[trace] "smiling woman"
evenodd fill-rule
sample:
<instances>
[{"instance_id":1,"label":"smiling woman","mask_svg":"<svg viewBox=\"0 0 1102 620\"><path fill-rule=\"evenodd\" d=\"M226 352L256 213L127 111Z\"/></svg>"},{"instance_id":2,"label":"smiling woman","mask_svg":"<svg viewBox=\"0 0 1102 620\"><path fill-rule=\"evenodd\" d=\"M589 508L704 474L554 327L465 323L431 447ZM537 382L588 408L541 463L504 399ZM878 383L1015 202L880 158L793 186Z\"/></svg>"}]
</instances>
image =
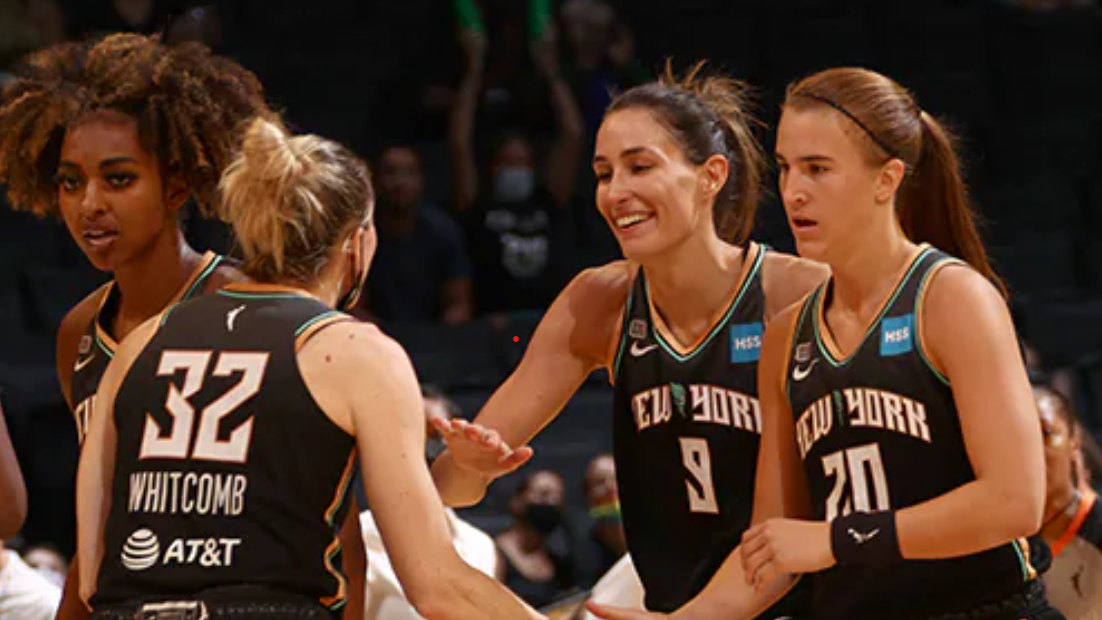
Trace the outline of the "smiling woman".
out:
<instances>
[{"instance_id":1,"label":"smiling woman","mask_svg":"<svg viewBox=\"0 0 1102 620\"><path fill-rule=\"evenodd\" d=\"M764 325L784 308L798 300L826 276L822 266L771 251L749 240L759 193L761 154L753 135L742 84L721 76L705 76L698 68L681 79L669 73L662 80L626 91L611 104L598 132L592 167L597 177L596 206L617 239L626 259L583 272L562 292L541 323L519 367L489 401L476 420L486 441L472 442L462 421L453 422L448 451L433 465L443 497L454 504L469 504L481 497L487 482L522 463L530 449L521 447L555 417L592 369L607 368L614 384L614 452L628 548L646 591L647 608L668 611L679 607L699 593L749 525L760 434L757 371ZM782 600L774 615L800 615L799 595ZM516 456L499 462L499 449Z\"/></svg>"}]
</instances>

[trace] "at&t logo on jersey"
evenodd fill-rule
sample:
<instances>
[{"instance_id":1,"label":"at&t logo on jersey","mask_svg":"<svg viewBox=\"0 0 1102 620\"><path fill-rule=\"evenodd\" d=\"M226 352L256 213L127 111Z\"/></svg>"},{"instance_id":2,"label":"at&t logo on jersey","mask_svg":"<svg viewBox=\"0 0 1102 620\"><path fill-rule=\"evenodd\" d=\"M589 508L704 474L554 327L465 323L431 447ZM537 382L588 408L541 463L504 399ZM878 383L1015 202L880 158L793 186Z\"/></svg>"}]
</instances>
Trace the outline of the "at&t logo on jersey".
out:
<instances>
[{"instance_id":1,"label":"at&t logo on jersey","mask_svg":"<svg viewBox=\"0 0 1102 620\"><path fill-rule=\"evenodd\" d=\"M881 356L892 356L904 354L913 350L913 313L901 316L884 318L881 323L881 335L880 352Z\"/></svg>"},{"instance_id":2,"label":"at&t logo on jersey","mask_svg":"<svg viewBox=\"0 0 1102 620\"><path fill-rule=\"evenodd\" d=\"M729 330L730 347L730 363L747 363L759 361L762 343L763 327L761 322L754 323L736 324L731 326Z\"/></svg>"},{"instance_id":3,"label":"at&t logo on jersey","mask_svg":"<svg viewBox=\"0 0 1102 620\"><path fill-rule=\"evenodd\" d=\"M143 528L132 533L125 542L121 556L121 560L124 567L132 571L141 571L151 568L158 562L160 551L159 541L156 535L148 529Z\"/></svg>"},{"instance_id":4,"label":"at&t logo on jersey","mask_svg":"<svg viewBox=\"0 0 1102 620\"><path fill-rule=\"evenodd\" d=\"M156 534L145 527L132 533L125 542L121 556L122 565L130 571L143 571L160 564L164 566L197 564L206 568L231 566L234 558L234 550L243 542L238 538L180 538L172 540L166 548L162 558L160 542Z\"/></svg>"}]
</instances>

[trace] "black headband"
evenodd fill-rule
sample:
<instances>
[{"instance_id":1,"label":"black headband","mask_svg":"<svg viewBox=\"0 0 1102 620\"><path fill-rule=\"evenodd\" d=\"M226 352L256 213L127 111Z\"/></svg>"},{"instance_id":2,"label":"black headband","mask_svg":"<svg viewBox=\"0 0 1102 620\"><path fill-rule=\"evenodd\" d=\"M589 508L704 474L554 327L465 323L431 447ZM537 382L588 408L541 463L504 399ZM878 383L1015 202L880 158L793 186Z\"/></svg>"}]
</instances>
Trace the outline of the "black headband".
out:
<instances>
[{"instance_id":1,"label":"black headband","mask_svg":"<svg viewBox=\"0 0 1102 620\"><path fill-rule=\"evenodd\" d=\"M810 92L801 92L797 94L820 102L829 106L845 116L863 130L875 144L876 144L892 158L903 159L898 154L883 141L860 120L842 106L829 98Z\"/></svg>"}]
</instances>

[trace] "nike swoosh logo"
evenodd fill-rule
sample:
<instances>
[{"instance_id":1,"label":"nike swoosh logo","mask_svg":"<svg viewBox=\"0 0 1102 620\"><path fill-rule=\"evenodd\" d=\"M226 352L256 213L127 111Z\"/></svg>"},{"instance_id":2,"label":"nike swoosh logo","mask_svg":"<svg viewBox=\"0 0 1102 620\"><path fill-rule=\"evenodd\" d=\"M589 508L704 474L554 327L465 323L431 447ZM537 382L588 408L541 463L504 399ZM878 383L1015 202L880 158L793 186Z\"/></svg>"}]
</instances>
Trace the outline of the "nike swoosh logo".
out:
<instances>
[{"instance_id":1,"label":"nike swoosh logo","mask_svg":"<svg viewBox=\"0 0 1102 620\"><path fill-rule=\"evenodd\" d=\"M816 364L819 360L816 358L804 368L794 367L792 375L795 381L802 381L807 378Z\"/></svg>"},{"instance_id":2,"label":"nike swoosh logo","mask_svg":"<svg viewBox=\"0 0 1102 620\"><path fill-rule=\"evenodd\" d=\"M75 362L74 367L74 372L79 372L90 363L95 357L95 353L89 355L83 359L79 359Z\"/></svg>"},{"instance_id":3,"label":"nike swoosh logo","mask_svg":"<svg viewBox=\"0 0 1102 620\"><path fill-rule=\"evenodd\" d=\"M247 307L243 305L227 313L227 325L228 331L233 331L235 323L237 316Z\"/></svg>"},{"instance_id":4,"label":"nike swoosh logo","mask_svg":"<svg viewBox=\"0 0 1102 620\"><path fill-rule=\"evenodd\" d=\"M880 529L878 528L867 533L858 532L851 528L848 531L858 544L863 544L875 537L879 533Z\"/></svg>"},{"instance_id":5,"label":"nike swoosh logo","mask_svg":"<svg viewBox=\"0 0 1102 620\"><path fill-rule=\"evenodd\" d=\"M638 342L633 342L629 352L635 357L640 357L644 355L657 348L658 345L656 344L649 345L644 347L640 347Z\"/></svg>"}]
</instances>

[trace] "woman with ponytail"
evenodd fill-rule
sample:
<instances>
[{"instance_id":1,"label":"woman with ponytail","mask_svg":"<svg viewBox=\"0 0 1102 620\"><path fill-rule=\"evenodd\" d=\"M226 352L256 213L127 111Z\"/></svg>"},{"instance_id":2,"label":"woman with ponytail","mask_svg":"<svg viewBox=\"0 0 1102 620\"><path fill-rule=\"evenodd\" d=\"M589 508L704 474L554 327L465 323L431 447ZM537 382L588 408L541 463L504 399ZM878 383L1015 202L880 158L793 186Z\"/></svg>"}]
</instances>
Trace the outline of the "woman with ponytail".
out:
<instances>
[{"instance_id":1,"label":"woman with ponytail","mask_svg":"<svg viewBox=\"0 0 1102 620\"><path fill-rule=\"evenodd\" d=\"M599 129L592 165L597 178L596 205L620 244L625 259L583 272L568 285L542 320L518 368L490 399L471 426L459 419L444 428L450 448L434 463L434 474L445 501L457 506L477 503L492 480L521 466L532 454L526 443L555 417L593 370L606 369L614 386L614 449L622 514L629 552L645 588L647 608L671 612L692 598L706 584L749 525L760 434L757 371L763 326L821 282L827 273L823 266L771 251L749 240L759 195L762 161L741 84L723 77L703 75L699 65L683 79L668 73L663 80L628 90L614 99ZM761 618L801 615L800 598L793 595Z\"/></svg>"},{"instance_id":2,"label":"woman with ponytail","mask_svg":"<svg viewBox=\"0 0 1102 620\"><path fill-rule=\"evenodd\" d=\"M341 550L336 531L350 509L350 482L358 453L371 506L397 573L412 604L427 619L530 619L539 617L503 588L459 559L423 456L425 429L420 391L410 363L400 347L376 328L343 313L353 306L367 274L377 242L372 220L374 195L368 166L341 145L312 135L291 137L275 122L261 118L251 122L242 149L221 178L220 214L232 223L243 252L242 269L252 282L231 284L210 295L178 303L137 328L120 346L102 381L78 475L78 529L81 595L96 620L156 618L271 620L339 618L349 585L340 571Z\"/></svg>"},{"instance_id":3,"label":"woman with ponytail","mask_svg":"<svg viewBox=\"0 0 1102 620\"><path fill-rule=\"evenodd\" d=\"M705 594L674 616L689 618L748 618L727 612L786 587L796 575L813 573L811 617L817 620L966 618L1005 620L1061 618L1047 603L1025 539L1038 531L1044 502L1044 457L1032 395L1001 285L990 269L968 205L960 168L948 134L897 82L869 70L845 68L822 71L789 87L783 108L776 148L780 189L800 255L828 263L833 275L802 303L786 310L766 330L760 371L763 435L755 498L754 524ZM604 609L604 618L635 618L634 614Z\"/></svg>"}]
</instances>

